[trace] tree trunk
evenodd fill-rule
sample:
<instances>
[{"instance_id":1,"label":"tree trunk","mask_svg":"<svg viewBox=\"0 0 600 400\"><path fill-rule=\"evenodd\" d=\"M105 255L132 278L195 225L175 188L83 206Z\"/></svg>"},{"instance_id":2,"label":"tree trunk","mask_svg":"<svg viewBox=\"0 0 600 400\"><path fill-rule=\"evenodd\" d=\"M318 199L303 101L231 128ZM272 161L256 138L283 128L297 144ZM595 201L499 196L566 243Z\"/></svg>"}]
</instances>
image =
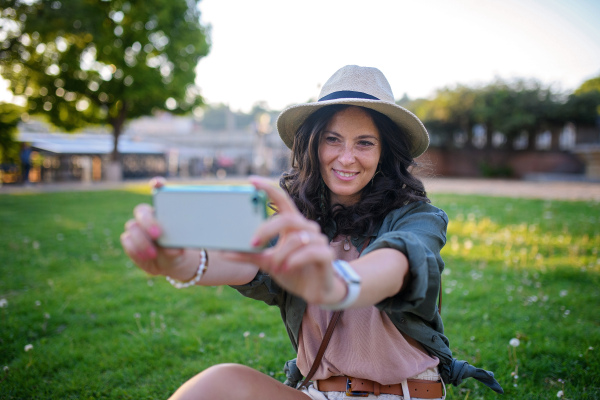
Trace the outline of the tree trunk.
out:
<instances>
[{"instance_id":1,"label":"tree trunk","mask_svg":"<svg viewBox=\"0 0 600 400\"><path fill-rule=\"evenodd\" d=\"M493 147L492 138L493 140L493 132L494 128L492 123L491 122L487 122L483 124L485 126L486 134L486 141L484 149L487 150L491 150Z\"/></svg>"},{"instance_id":2,"label":"tree trunk","mask_svg":"<svg viewBox=\"0 0 600 400\"><path fill-rule=\"evenodd\" d=\"M560 139L561 131L560 126L554 123L551 123L548 128L551 133L551 141L550 150L553 151L559 151L560 149Z\"/></svg>"},{"instance_id":3,"label":"tree trunk","mask_svg":"<svg viewBox=\"0 0 600 400\"><path fill-rule=\"evenodd\" d=\"M528 142L527 141L527 146L525 150L530 151L536 151L536 137L538 133L538 129L536 128L527 132Z\"/></svg>"},{"instance_id":4,"label":"tree trunk","mask_svg":"<svg viewBox=\"0 0 600 400\"><path fill-rule=\"evenodd\" d=\"M113 129L113 147L107 167L105 169L106 180L111 181L119 181L123 180L123 174L120 154L118 148L119 139L126 119L127 113L126 103L123 104L116 118L110 118L109 122Z\"/></svg>"},{"instance_id":5,"label":"tree trunk","mask_svg":"<svg viewBox=\"0 0 600 400\"><path fill-rule=\"evenodd\" d=\"M113 128L113 149L111 155L111 161L116 162L120 162L120 155L118 149L118 142L126 119L127 113L127 104L123 102L123 105L119 111L117 117L110 119L110 123Z\"/></svg>"}]
</instances>

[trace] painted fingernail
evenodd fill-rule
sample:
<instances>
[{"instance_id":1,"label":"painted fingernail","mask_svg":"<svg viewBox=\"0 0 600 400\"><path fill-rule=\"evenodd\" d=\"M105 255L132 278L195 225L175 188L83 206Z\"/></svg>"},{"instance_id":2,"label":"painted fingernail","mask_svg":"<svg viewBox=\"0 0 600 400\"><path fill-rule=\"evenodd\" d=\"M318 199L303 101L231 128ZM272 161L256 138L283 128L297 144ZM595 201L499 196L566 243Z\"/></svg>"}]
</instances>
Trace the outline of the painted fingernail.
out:
<instances>
[{"instance_id":1,"label":"painted fingernail","mask_svg":"<svg viewBox=\"0 0 600 400\"><path fill-rule=\"evenodd\" d=\"M157 238L161 235L161 231L159 227L155 225L150 227L149 232L152 238Z\"/></svg>"},{"instance_id":2,"label":"painted fingernail","mask_svg":"<svg viewBox=\"0 0 600 400\"><path fill-rule=\"evenodd\" d=\"M254 238L253 240L252 238L251 245L252 247L256 247L260 245L260 240L258 238Z\"/></svg>"}]
</instances>

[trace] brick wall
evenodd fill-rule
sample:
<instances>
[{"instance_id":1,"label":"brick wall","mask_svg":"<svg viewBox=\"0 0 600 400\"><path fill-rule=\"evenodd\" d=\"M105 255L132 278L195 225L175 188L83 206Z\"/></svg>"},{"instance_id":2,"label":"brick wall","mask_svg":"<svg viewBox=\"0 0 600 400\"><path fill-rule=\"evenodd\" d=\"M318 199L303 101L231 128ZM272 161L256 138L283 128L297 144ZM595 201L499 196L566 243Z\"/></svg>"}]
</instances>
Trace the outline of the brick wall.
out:
<instances>
[{"instance_id":1,"label":"brick wall","mask_svg":"<svg viewBox=\"0 0 600 400\"><path fill-rule=\"evenodd\" d=\"M537 173L564 174L583 174L585 170L583 162L574 154L562 151L506 151L495 149L488 150L468 149L457 149L445 150L437 148L429 148L426 153L416 160L420 165L416 173L422 176L475 177L489 176L493 174L504 175L510 171L512 177L521 178L528 174Z\"/></svg>"}]
</instances>

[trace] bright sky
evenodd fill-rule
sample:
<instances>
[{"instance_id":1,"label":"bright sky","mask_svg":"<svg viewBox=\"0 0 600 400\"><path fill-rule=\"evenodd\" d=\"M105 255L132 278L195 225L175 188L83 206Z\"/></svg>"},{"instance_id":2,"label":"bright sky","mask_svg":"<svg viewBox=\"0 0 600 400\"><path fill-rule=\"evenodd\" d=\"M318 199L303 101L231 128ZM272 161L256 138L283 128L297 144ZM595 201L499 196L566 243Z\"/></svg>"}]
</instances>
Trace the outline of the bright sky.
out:
<instances>
[{"instance_id":1,"label":"bright sky","mask_svg":"<svg viewBox=\"0 0 600 400\"><path fill-rule=\"evenodd\" d=\"M557 90L571 91L585 80L600 75L600 0L309 0L297 1L275 0L201 0L201 21L212 25L212 48L210 54L199 62L197 82L207 102L228 104L235 110L248 111L257 101L265 101L271 109L281 109L287 105L305 102L318 96L320 86L340 67L351 64L377 67L386 75L397 99L406 93L412 98L430 96L437 89L458 83L470 84L491 82L495 77L508 78L517 77L536 78L547 84L553 84ZM0 81L0 101L3 85Z\"/></svg>"},{"instance_id":2,"label":"bright sky","mask_svg":"<svg viewBox=\"0 0 600 400\"><path fill-rule=\"evenodd\" d=\"M386 75L397 99L406 93L412 98L429 96L438 88L459 83L470 84L491 82L495 77L510 78L515 77L536 78L561 90L573 90L584 81L600 74L600 1L595 0L322 0L285 1L280 0L201 0L201 21L212 24L212 49L210 54L199 62L197 81L207 102L226 102L234 109L249 110L256 101L265 101L273 109L280 109L290 104L301 103L318 96L320 86L340 67L351 64L377 67Z\"/></svg>"}]
</instances>

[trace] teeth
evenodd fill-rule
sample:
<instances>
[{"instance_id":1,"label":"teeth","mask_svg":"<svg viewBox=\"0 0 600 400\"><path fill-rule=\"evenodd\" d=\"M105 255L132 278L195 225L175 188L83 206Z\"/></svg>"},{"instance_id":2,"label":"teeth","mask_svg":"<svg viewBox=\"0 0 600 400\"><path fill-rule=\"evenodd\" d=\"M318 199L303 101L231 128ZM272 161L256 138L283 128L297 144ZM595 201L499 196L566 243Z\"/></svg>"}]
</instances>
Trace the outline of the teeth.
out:
<instances>
[{"instance_id":1,"label":"teeth","mask_svg":"<svg viewBox=\"0 0 600 400\"><path fill-rule=\"evenodd\" d=\"M337 171L338 174L344 177L350 177L355 175L357 173L347 173L339 171Z\"/></svg>"}]
</instances>

